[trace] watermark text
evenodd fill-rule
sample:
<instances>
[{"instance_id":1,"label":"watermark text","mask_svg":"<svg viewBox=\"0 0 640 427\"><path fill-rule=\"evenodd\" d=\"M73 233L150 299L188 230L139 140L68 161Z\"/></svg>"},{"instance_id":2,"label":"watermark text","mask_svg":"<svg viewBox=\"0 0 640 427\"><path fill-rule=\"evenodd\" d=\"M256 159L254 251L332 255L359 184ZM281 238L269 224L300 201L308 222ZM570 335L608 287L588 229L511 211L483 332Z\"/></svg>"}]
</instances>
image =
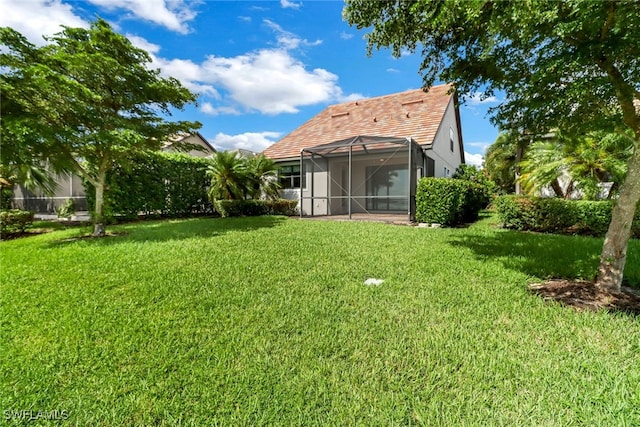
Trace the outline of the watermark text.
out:
<instances>
[{"instance_id":1,"label":"watermark text","mask_svg":"<svg viewBox=\"0 0 640 427\"><path fill-rule=\"evenodd\" d=\"M3 410L3 416L5 421L25 421L48 420L67 420L69 417L69 412L66 410L59 410L54 410Z\"/></svg>"}]
</instances>

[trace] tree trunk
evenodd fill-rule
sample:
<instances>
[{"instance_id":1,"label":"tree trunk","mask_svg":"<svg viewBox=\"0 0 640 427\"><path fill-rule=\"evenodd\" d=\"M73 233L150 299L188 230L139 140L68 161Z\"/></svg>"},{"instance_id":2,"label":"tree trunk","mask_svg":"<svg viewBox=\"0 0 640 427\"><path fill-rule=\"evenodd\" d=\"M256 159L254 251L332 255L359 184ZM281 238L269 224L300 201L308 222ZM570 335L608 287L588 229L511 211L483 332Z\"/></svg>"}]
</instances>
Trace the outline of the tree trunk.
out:
<instances>
[{"instance_id":1,"label":"tree trunk","mask_svg":"<svg viewBox=\"0 0 640 427\"><path fill-rule=\"evenodd\" d=\"M564 198L565 196L564 192L563 192L560 184L557 178L551 182L551 186L555 194L558 198Z\"/></svg>"},{"instance_id":2,"label":"tree trunk","mask_svg":"<svg viewBox=\"0 0 640 427\"><path fill-rule=\"evenodd\" d=\"M574 190L574 181L572 180L570 180L565 191L565 193L564 197L566 200L570 200L572 196L572 194Z\"/></svg>"},{"instance_id":3,"label":"tree trunk","mask_svg":"<svg viewBox=\"0 0 640 427\"><path fill-rule=\"evenodd\" d=\"M640 142L636 141L633 154L628 163L627 177L620 187L619 197L612 211L612 219L606 235L602 251L596 282L596 286L614 292L619 292L621 287L626 259L627 246L631 233L631 227L640 196Z\"/></svg>"},{"instance_id":4,"label":"tree trunk","mask_svg":"<svg viewBox=\"0 0 640 427\"><path fill-rule=\"evenodd\" d=\"M99 172L98 180L95 187L96 194L95 195L95 202L94 219L93 217L94 224L94 228L93 237L101 237L105 236L104 215L104 191L106 174L102 172Z\"/></svg>"}]
</instances>

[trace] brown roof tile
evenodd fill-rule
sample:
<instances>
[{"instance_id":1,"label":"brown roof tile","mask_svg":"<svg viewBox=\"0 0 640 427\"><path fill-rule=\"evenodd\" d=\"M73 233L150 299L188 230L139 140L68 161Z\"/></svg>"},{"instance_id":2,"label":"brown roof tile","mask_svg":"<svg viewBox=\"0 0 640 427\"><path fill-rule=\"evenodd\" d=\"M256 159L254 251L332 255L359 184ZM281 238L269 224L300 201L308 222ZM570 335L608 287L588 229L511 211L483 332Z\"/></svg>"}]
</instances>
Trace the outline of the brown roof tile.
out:
<instances>
[{"instance_id":1,"label":"brown roof tile","mask_svg":"<svg viewBox=\"0 0 640 427\"><path fill-rule=\"evenodd\" d=\"M436 134L445 111L453 95L446 93L451 89L450 85L433 86L427 94L421 90L414 90L373 98L333 105L327 108L265 150L263 154L273 159L281 159L298 157L302 149L361 135L395 137L412 137L420 145L431 144Z\"/></svg>"}]
</instances>

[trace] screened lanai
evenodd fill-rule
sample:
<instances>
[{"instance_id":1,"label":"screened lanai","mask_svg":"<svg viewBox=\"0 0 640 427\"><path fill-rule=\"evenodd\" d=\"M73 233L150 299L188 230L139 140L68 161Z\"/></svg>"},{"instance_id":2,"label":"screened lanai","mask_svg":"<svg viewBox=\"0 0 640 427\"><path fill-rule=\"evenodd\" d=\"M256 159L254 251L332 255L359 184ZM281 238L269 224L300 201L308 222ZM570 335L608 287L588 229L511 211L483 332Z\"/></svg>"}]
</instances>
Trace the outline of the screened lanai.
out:
<instances>
[{"instance_id":1,"label":"screened lanai","mask_svg":"<svg viewBox=\"0 0 640 427\"><path fill-rule=\"evenodd\" d=\"M338 141L302 149L300 153L300 168L302 180L300 216L345 215L350 219L356 214L405 214L411 222L415 214L415 193L417 180L422 176L423 160L423 150L412 138L359 135Z\"/></svg>"}]
</instances>

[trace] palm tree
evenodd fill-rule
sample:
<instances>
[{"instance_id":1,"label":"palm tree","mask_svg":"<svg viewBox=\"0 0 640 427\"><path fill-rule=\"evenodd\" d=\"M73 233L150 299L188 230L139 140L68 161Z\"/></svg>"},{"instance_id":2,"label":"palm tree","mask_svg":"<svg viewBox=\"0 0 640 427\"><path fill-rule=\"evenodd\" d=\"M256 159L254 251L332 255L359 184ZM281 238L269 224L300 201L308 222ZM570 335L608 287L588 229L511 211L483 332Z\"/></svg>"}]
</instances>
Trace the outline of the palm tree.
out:
<instances>
[{"instance_id":1,"label":"palm tree","mask_svg":"<svg viewBox=\"0 0 640 427\"><path fill-rule=\"evenodd\" d=\"M58 184L47 168L36 162L27 162L20 164L0 164L0 208L4 209L9 207L9 202L16 184L22 184L27 190L34 191L39 190L46 195L50 195L54 194Z\"/></svg>"},{"instance_id":2,"label":"palm tree","mask_svg":"<svg viewBox=\"0 0 640 427\"><path fill-rule=\"evenodd\" d=\"M600 132L592 132L585 136L572 138L559 134L551 141L538 141L532 144L525 159L521 163L523 173L521 181L528 192L535 192L546 186L551 186L557 197L570 198L574 188L580 189L585 199L593 200L598 198L601 191L600 182L614 182L607 197L611 197L626 174L626 162L631 153L632 141L623 135ZM563 175L568 181L564 189L560 183L560 179Z\"/></svg>"},{"instance_id":3,"label":"palm tree","mask_svg":"<svg viewBox=\"0 0 640 427\"><path fill-rule=\"evenodd\" d=\"M488 174L491 181L495 182L498 188L502 191L508 193L513 193L516 189L516 179L520 173L519 168L519 163L522 157L526 145L525 140L520 138L514 131L500 133L494 143L488 147L485 153L485 158L484 167Z\"/></svg>"},{"instance_id":4,"label":"palm tree","mask_svg":"<svg viewBox=\"0 0 640 427\"><path fill-rule=\"evenodd\" d=\"M245 166L248 177L247 188L247 195L253 199L257 199L263 196L272 199L277 199L279 195L280 184L277 178L278 169L274 161L266 157L262 153L258 155L247 157L245 161Z\"/></svg>"},{"instance_id":5,"label":"palm tree","mask_svg":"<svg viewBox=\"0 0 640 427\"><path fill-rule=\"evenodd\" d=\"M245 164L245 161L234 152L223 151L215 153L211 160L211 164L208 166L207 175L211 180L208 196L212 200L227 199L225 200L243 199L247 192L248 175Z\"/></svg>"}]
</instances>

